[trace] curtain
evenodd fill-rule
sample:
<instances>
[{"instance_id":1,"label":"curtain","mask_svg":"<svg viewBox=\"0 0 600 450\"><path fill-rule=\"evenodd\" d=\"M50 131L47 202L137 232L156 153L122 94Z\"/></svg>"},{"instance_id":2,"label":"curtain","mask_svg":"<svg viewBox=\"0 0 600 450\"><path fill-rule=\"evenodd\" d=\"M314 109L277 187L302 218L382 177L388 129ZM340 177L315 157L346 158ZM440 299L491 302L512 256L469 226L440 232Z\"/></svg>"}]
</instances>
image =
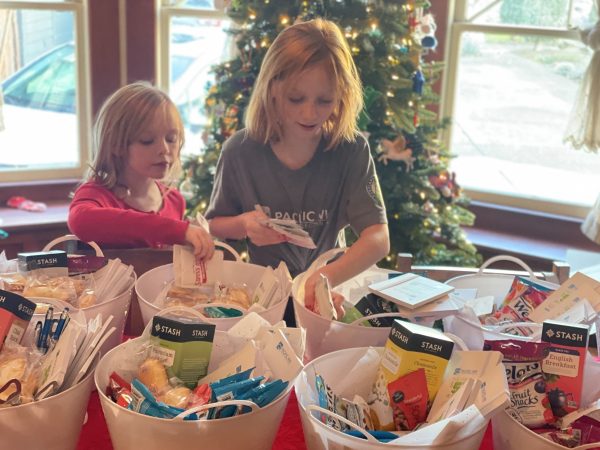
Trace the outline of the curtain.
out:
<instances>
[{"instance_id":1,"label":"curtain","mask_svg":"<svg viewBox=\"0 0 600 450\"><path fill-rule=\"evenodd\" d=\"M569 142L576 149L584 149L597 153L600 149L600 19L591 29L580 30L581 40L594 51L591 61L584 75L569 121L564 141ZM600 0L596 0L597 11L600 15Z\"/></svg>"}]
</instances>

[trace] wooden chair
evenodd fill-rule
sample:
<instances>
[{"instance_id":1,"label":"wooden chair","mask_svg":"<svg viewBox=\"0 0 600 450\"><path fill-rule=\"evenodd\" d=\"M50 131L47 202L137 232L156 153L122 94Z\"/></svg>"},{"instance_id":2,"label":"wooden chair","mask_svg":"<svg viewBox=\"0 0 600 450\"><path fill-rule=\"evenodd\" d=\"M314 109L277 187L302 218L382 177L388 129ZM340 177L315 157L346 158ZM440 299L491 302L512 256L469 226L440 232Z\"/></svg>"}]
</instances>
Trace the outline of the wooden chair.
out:
<instances>
[{"instance_id":1,"label":"wooden chair","mask_svg":"<svg viewBox=\"0 0 600 450\"><path fill-rule=\"evenodd\" d=\"M412 254L408 253L399 253L397 256L396 270L403 272L415 272L436 280L444 282L455 276L478 273L479 268L467 267L437 266L417 265L412 265ZM554 261L550 272L542 271L534 272L535 276L541 279L558 284L561 284L569 278L570 268L569 264L565 262ZM495 273L515 275L527 275L527 271L517 270L493 269L485 268L486 273Z\"/></svg>"}]
</instances>

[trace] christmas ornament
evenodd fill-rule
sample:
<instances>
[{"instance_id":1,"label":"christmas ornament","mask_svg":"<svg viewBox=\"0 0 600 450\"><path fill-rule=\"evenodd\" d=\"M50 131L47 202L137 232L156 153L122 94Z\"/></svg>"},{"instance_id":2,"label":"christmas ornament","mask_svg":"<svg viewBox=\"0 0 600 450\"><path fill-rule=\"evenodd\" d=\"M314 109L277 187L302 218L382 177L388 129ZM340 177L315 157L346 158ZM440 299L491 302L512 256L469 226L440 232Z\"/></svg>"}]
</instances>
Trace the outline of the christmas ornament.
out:
<instances>
[{"instance_id":1,"label":"christmas ornament","mask_svg":"<svg viewBox=\"0 0 600 450\"><path fill-rule=\"evenodd\" d=\"M393 142L387 139L382 139L380 143L380 148L381 154L378 159L380 161L387 165L388 160L399 161L406 163L406 173L413 169L415 159L412 155L412 149L406 147L406 140L403 135L399 135Z\"/></svg>"},{"instance_id":2,"label":"christmas ornament","mask_svg":"<svg viewBox=\"0 0 600 450\"><path fill-rule=\"evenodd\" d=\"M188 201L193 200L195 193L194 185L192 181L192 175L191 170L188 170L184 179L180 184L178 188L179 191L185 200Z\"/></svg>"},{"instance_id":3,"label":"christmas ornament","mask_svg":"<svg viewBox=\"0 0 600 450\"><path fill-rule=\"evenodd\" d=\"M419 67L413 75L412 81L413 83L413 92L417 93L418 95L422 95L425 81L425 77Z\"/></svg>"}]
</instances>

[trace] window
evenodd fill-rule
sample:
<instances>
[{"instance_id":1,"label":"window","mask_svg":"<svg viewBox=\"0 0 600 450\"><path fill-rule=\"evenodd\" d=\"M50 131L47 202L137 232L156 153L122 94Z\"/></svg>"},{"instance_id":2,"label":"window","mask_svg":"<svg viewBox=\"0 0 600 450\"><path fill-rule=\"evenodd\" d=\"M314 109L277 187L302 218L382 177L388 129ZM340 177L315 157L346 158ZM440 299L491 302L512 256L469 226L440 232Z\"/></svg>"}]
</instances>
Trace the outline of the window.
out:
<instances>
[{"instance_id":1,"label":"window","mask_svg":"<svg viewBox=\"0 0 600 450\"><path fill-rule=\"evenodd\" d=\"M28 181L64 177L77 177L81 175L89 158L87 153L89 121L86 80L88 79L84 55L86 37L84 32L85 2L74 0L70 1L20 2L0 2L0 21L2 25L0 63L0 128L0 178L4 181Z\"/></svg>"},{"instance_id":2,"label":"window","mask_svg":"<svg viewBox=\"0 0 600 450\"><path fill-rule=\"evenodd\" d=\"M184 1L165 1L160 11L159 36L159 83L169 94L177 106L182 116L186 130L185 145L182 155L199 154L203 149L202 132L208 120L204 112L204 101L206 97L207 87L214 79L211 73L212 66L228 59L231 37L224 31L232 24L224 11L223 2L211 0L188 0ZM169 63L161 64L161 60Z\"/></svg>"},{"instance_id":3,"label":"window","mask_svg":"<svg viewBox=\"0 0 600 450\"><path fill-rule=\"evenodd\" d=\"M600 155L574 149L563 143L563 137L580 82L591 57L591 51L579 39L579 34L573 27L589 27L596 22L595 0L456 0L447 43L447 69L444 92L444 114L453 120L445 138L450 149L457 157L451 162L459 182L473 199L559 214L583 217L600 192Z\"/></svg>"}]
</instances>

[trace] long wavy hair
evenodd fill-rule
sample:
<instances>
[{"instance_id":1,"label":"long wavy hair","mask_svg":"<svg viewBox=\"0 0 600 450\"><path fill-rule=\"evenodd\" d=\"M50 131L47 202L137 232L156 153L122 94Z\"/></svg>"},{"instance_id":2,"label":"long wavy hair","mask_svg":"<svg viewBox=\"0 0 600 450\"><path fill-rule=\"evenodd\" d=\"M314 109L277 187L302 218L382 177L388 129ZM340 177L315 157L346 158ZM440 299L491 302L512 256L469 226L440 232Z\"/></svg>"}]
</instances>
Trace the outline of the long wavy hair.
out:
<instances>
[{"instance_id":1,"label":"long wavy hair","mask_svg":"<svg viewBox=\"0 0 600 450\"><path fill-rule=\"evenodd\" d=\"M146 82L136 82L122 87L112 94L103 104L97 116L93 129L93 142L94 160L86 176L86 180L95 182L111 190L118 185L119 175L127 162L129 145L139 139L144 131L152 122L157 112L161 110L175 122L179 139L178 153L169 171L163 181L168 185L174 183L179 177L181 173L181 165L179 155L184 143L184 128L182 119L175 105L166 93Z\"/></svg>"},{"instance_id":2,"label":"long wavy hair","mask_svg":"<svg viewBox=\"0 0 600 450\"><path fill-rule=\"evenodd\" d=\"M358 132L357 118L363 106L362 84L348 45L342 33L335 23L321 18L292 25L280 33L269 48L261 65L260 72L254 86L245 117L245 125L250 138L265 143L281 140L283 133L282 127L278 120L277 104L282 104L281 93L286 91L300 73L323 63L327 71L331 73L336 89L335 96L337 104L332 114L323 126L324 135L328 142L327 149L333 148L343 140L354 141ZM274 84L281 81L280 95L275 92Z\"/></svg>"}]
</instances>

